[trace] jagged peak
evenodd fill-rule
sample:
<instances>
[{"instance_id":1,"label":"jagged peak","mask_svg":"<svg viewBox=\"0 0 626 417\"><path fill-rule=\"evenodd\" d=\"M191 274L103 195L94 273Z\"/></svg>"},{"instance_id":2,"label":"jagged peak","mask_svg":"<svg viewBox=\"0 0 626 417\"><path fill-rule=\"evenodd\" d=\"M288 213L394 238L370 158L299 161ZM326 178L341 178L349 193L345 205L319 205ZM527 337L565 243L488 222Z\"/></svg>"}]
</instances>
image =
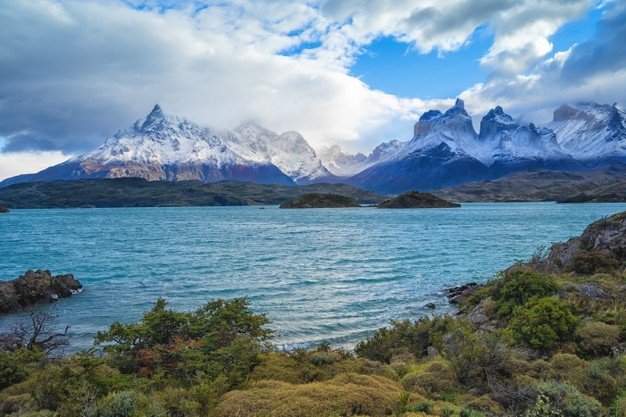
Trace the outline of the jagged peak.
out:
<instances>
[{"instance_id":1,"label":"jagged peak","mask_svg":"<svg viewBox=\"0 0 626 417\"><path fill-rule=\"evenodd\" d=\"M442 112L438 110L428 110L420 117L419 121L423 121L430 120L440 117L442 114Z\"/></svg>"},{"instance_id":2,"label":"jagged peak","mask_svg":"<svg viewBox=\"0 0 626 417\"><path fill-rule=\"evenodd\" d=\"M457 98L454 105L444 113L444 116L452 117L460 114L461 115L469 117L468 113L465 109L463 100L459 98Z\"/></svg>"}]
</instances>

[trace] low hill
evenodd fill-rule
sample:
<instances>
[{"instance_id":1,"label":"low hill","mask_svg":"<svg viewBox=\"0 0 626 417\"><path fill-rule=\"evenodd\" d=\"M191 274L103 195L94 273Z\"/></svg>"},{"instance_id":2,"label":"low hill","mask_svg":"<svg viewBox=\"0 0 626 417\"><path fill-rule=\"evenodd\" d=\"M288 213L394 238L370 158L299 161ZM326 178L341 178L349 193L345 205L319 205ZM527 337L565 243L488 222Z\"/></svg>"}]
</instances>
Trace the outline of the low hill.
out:
<instances>
[{"instance_id":1,"label":"low hill","mask_svg":"<svg viewBox=\"0 0 626 417\"><path fill-rule=\"evenodd\" d=\"M342 195L334 194L309 193L298 197L288 202L281 205L280 208L290 209L303 208L340 208L359 207L359 203L356 199Z\"/></svg>"},{"instance_id":2,"label":"low hill","mask_svg":"<svg viewBox=\"0 0 626 417\"><path fill-rule=\"evenodd\" d=\"M514 173L496 180L470 183L443 189L433 192L439 197L455 201L468 202L542 201L557 201L568 200L582 195L586 196L577 200L592 201L626 201L626 164L616 164L609 168L587 172L531 171Z\"/></svg>"},{"instance_id":3,"label":"low hill","mask_svg":"<svg viewBox=\"0 0 626 417\"><path fill-rule=\"evenodd\" d=\"M326 183L303 186L270 185L234 182L203 183L199 181L184 181L176 182L152 181L136 178L121 178L119 179L103 179L39 182L16 184L0 189L0 204L13 209L48 208L113 207L189 206L204 206L279 205L306 193L326 193L337 194L352 198L363 204L377 204L384 198L376 193L345 184L330 184Z\"/></svg>"},{"instance_id":4,"label":"low hill","mask_svg":"<svg viewBox=\"0 0 626 417\"><path fill-rule=\"evenodd\" d=\"M377 207L382 208L400 209L421 208L451 208L460 207L461 204L453 203L428 193L420 193L416 191L412 191L384 201Z\"/></svg>"}]
</instances>

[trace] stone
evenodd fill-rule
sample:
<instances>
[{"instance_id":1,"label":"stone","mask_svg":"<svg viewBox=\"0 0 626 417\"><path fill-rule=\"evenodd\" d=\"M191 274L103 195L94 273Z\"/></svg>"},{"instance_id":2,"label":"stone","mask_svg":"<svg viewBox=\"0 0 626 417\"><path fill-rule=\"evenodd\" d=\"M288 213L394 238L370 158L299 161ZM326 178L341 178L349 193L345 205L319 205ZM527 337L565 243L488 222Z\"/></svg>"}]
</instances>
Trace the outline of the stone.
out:
<instances>
[{"instance_id":1,"label":"stone","mask_svg":"<svg viewBox=\"0 0 626 417\"><path fill-rule=\"evenodd\" d=\"M49 270L28 270L25 274L16 279L8 281L0 281L0 313L7 313L39 303L47 301L55 301L60 298L65 298L82 291L82 284L71 274L59 275L53 277Z\"/></svg>"}]
</instances>

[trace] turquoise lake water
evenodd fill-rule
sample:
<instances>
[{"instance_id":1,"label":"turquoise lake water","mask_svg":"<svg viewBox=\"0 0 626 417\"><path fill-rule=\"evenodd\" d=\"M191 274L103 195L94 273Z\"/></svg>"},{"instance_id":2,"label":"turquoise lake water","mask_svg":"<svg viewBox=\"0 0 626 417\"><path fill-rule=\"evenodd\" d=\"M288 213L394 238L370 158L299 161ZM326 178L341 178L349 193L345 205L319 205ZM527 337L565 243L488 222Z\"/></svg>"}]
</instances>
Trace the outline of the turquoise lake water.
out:
<instances>
[{"instance_id":1,"label":"turquoise lake water","mask_svg":"<svg viewBox=\"0 0 626 417\"><path fill-rule=\"evenodd\" d=\"M70 325L72 348L91 347L93 335L115 320L125 322L136 321L160 295L178 309L193 309L212 298L249 297L255 311L267 313L277 334L276 343L284 346L303 345L325 341L348 347L392 319L416 318L430 313L422 306L434 301L437 314L449 308L441 290L467 281L485 281L516 260L527 259L540 247L577 235L592 221L626 209L626 204L559 205L552 203L501 203L497 204L466 204L460 209L382 210L374 208L299 210L281 210L276 207L228 207L17 210L0 217L0 279L13 279L30 269L50 269L55 274L72 273L85 285L84 293L53 304L61 323ZM24 312L0 317L0 330L28 317Z\"/></svg>"}]
</instances>

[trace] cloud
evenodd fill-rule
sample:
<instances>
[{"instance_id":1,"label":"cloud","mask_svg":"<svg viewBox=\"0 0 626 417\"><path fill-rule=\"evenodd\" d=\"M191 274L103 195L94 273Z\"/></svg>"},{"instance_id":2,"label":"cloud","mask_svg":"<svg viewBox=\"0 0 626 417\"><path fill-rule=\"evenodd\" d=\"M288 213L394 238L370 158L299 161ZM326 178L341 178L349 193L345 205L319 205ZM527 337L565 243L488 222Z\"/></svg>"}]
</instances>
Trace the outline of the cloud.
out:
<instances>
[{"instance_id":1,"label":"cloud","mask_svg":"<svg viewBox=\"0 0 626 417\"><path fill-rule=\"evenodd\" d=\"M598 21L595 33L589 40L573 46L568 51L559 51L545 59L526 73L491 78L488 82L475 85L461 94L476 114L483 114L496 103L500 104L508 111L536 123L544 123L551 120L552 110L563 103L592 100L601 103L626 103L626 48L623 43L626 32L626 5L618 2L604 4L603 19Z\"/></svg>"},{"instance_id":2,"label":"cloud","mask_svg":"<svg viewBox=\"0 0 626 417\"><path fill-rule=\"evenodd\" d=\"M0 8L0 34L4 40L0 49L0 135L10 138L5 151L54 148L69 152L81 152L99 145L105 137L143 115L158 101L168 111L188 116L199 123L220 127L230 127L242 120L253 118L277 130L298 129L314 144L356 140L394 117L414 117L432 104L416 100L403 100L370 88L360 80L305 56L286 56L278 52L310 40L324 19L309 6L286 1L263 3L240 1L197 10L170 8L156 11L144 4L145 10L137 10L116 2L78 1L57 2L34 0L9 2Z\"/></svg>"},{"instance_id":3,"label":"cloud","mask_svg":"<svg viewBox=\"0 0 626 417\"><path fill-rule=\"evenodd\" d=\"M604 73L609 73L626 69L626 2L616 2L608 7L604 12L603 19L598 23L596 36L589 40L573 47L570 56L564 64L562 74L563 81L570 83L576 83L578 79Z\"/></svg>"},{"instance_id":4,"label":"cloud","mask_svg":"<svg viewBox=\"0 0 626 417\"><path fill-rule=\"evenodd\" d=\"M413 121L430 108L442 109L452 103L451 96L432 100L404 99L376 90L349 74L350 66L375 38L389 35L423 53L434 51L444 55L465 47L478 27L493 32L494 43L481 62L491 73L485 83L469 87L462 95L475 115L499 103L530 117L546 113L550 105L573 98L613 99L623 89L623 21L610 5L597 37L566 52L553 53L549 38L566 22L582 15L590 4L588 0L477 0L472 2L456 0L384 0L367 2L354 0L268 1L238 0L211 0L186 2L146 0L109 1L99 0L11 0L0 3L0 137L8 138L3 153L58 150L68 155L87 151L102 143L105 138L147 113L157 101L167 110L215 127L230 127L245 119L255 119L277 131L297 129L315 146L337 143L362 151L391 138L407 139ZM609 51L619 51L611 62Z\"/></svg>"},{"instance_id":5,"label":"cloud","mask_svg":"<svg viewBox=\"0 0 626 417\"><path fill-rule=\"evenodd\" d=\"M7 178L17 175L36 172L69 159L69 156L59 151L40 151L38 152L29 152L7 153L0 152L0 181Z\"/></svg>"}]
</instances>

